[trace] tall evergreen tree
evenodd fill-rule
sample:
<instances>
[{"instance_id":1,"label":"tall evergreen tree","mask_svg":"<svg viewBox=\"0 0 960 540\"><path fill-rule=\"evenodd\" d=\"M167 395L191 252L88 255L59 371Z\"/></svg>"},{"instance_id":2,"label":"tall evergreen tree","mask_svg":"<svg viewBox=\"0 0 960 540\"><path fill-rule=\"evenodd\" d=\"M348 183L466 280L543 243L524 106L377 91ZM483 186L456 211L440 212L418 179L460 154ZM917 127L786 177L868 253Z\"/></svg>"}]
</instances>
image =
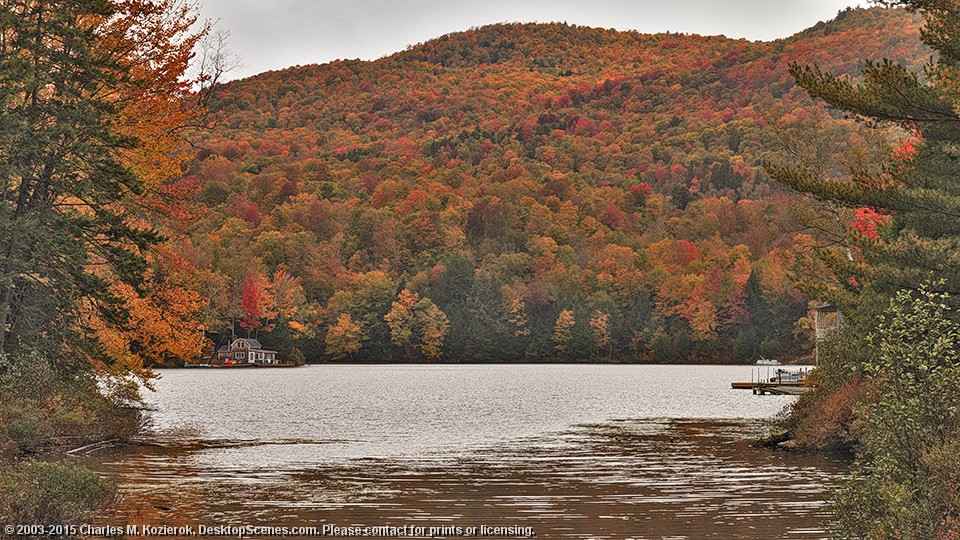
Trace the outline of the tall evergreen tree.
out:
<instances>
[{"instance_id":1,"label":"tall evergreen tree","mask_svg":"<svg viewBox=\"0 0 960 540\"><path fill-rule=\"evenodd\" d=\"M920 76L890 61L868 63L859 82L827 74L815 66L791 65L791 71L799 85L831 106L872 125L900 127L901 141L890 149L888 162L878 171L852 170L845 180L823 179L798 168L768 166L771 176L794 189L855 211L857 217L849 224L858 257L852 257L840 249L827 258L836 270L837 300L852 303L864 286L890 298L898 289L915 288L925 279L944 278L946 291L960 292L960 276L957 265L960 249L960 175L960 115L956 112L960 99L960 11L956 2L912 0L890 3L921 12L926 18L922 39L940 55Z\"/></svg>"},{"instance_id":2,"label":"tall evergreen tree","mask_svg":"<svg viewBox=\"0 0 960 540\"><path fill-rule=\"evenodd\" d=\"M170 121L180 121L179 99L187 89L181 78L199 35L191 35L188 29L197 20L190 7L174 0L1 0L0 5L0 305L0 352L10 352L24 346L54 349L66 343L76 346L95 342L88 331L66 333L89 326L89 318L96 318L99 324L122 326L127 317L126 306L110 285L119 282L141 292L147 264L145 252L161 238L128 204L144 194L147 185L135 171L137 156L149 150L166 127L164 118L137 118L137 114L154 107L152 113L170 112ZM145 130L158 129L151 142L134 135L137 123Z\"/></svg>"},{"instance_id":3,"label":"tall evergreen tree","mask_svg":"<svg viewBox=\"0 0 960 540\"><path fill-rule=\"evenodd\" d=\"M133 282L143 268L143 260L134 253L156 239L149 230L133 229L113 205L126 190L140 190L136 177L117 160L117 150L133 148L135 141L118 135L110 124L118 110L101 95L101 90L125 74L117 63L103 64L96 50L96 27L112 15L111 4L101 1L73 2L31 2L5 2L0 20L3 42L0 51L0 97L3 107L0 119L0 151L2 155L2 209L0 219L0 345L5 350L18 341L34 341L42 328L60 328L51 321L73 307L79 297L93 296L104 309L119 309L106 292L106 283L85 269L94 262L112 264L120 276Z\"/></svg>"},{"instance_id":4,"label":"tall evergreen tree","mask_svg":"<svg viewBox=\"0 0 960 540\"><path fill-rule=\"evenodd\" d=\"M772 334L773 330L772 312L764 297L761 287L758 273L754 270L750 275L744 287L744 309L748 318L737 330L737 336L733 343L734 355L739 360L753 360L762 353L760 346L761 342Z\"/></svg>"}]
</instances>

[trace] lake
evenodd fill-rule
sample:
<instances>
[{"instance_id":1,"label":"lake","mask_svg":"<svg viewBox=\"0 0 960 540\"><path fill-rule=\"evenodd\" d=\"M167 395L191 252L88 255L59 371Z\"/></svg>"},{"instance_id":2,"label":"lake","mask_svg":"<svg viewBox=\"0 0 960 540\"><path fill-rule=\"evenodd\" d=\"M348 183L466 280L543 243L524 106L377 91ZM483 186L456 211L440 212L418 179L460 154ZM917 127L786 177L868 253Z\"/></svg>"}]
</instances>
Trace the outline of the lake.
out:
<instances>
[{"instance_id":1,"label":"lake","mask_svg":"<svg viewBox=\"0 0 960 540\"><path fill-rule=\"evenodd\" d=\"M748 443L764 433L765 423L796 398L784 396L759 396L729 389L731 381L751 379L751 366L623 365L324 365L290 369L163 370L149 401L150 427L139 443L89 457L89 465L117 482L125 496L119 521L176 526L335 526L460 527L435 531L452 537L468 535L470 527L501 527L473 537L519 537L532 532L539 538L823 538L825 493L844 472L845 463L830 458L752 448Z\"/></svg>"}]
</instances>

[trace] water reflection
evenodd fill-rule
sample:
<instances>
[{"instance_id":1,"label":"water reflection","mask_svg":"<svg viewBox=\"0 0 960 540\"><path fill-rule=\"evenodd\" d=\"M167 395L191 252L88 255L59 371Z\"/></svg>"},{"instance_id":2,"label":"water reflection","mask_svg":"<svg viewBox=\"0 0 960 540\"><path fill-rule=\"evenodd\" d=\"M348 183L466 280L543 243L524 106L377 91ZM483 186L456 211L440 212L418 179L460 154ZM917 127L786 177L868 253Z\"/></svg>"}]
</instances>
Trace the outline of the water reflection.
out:
<instances>
[{"instance_id":1,"label":"water reflection","mask_svg":"<svg viewBox=\"0 0 960 540\"><path fill-rule=\"evenodd\" d=\"M754 421L624 420L606 423L583 425L547 436L517 440L464 454L451 453L416 459L365 458L308 466L272 456L309 453L310 447L324 442L276 441L260 444L231 442L138 447L100 458L101 470L119 480L128 496L125 509L131 520L168 524L171 518L182 524L213 523L316 525L327 523L363 525L530 525L543 538L743 538L822 537L824 491L842 471L843 464L830 459L750 448L748 440L762 432L763 424ZM229 452L251 449L261 458L241 467Z\"/></svg>"},{"instance_id":2,"label":"water reflection","mask_svg":"<svg viewBox=\"0 0 960 540\"><path fill-rule=\"evenodd\" d=\"M749 367L700 366L327 366L300 370L167 371L152 399L154 431L139 444L93 456L89 465L118 481L125 496L120 515L104 517L122 523L170 525L309 525L531 526L540 538L821 538L825 491L843 471L844 464L826 458L755 449L748 442L763 433L763 421L793 399L729 391L729 381L749 376Z\"/></svg>"}]
</instances>

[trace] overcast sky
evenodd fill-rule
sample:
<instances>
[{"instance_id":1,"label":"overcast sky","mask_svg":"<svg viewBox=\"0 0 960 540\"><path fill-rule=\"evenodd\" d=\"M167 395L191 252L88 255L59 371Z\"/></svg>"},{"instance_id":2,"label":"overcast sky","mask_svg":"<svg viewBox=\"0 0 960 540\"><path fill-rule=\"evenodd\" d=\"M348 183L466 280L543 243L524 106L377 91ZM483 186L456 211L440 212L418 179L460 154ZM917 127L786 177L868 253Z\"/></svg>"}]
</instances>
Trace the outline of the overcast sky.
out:
<instances>
[{"instance_id":1,"label":"overcast sky","mask_svg":"<svg viewBox=\"0 0 960 540\"><path fill-rule=\"evenodd\" d=\"M375 59L441 35L491 23L565 21L572 24L654 33L669 31L765 40L788 36L819 21L833 18L839 9L856 4L857 0L204 0L203 15L218 22L218 27L231 31L230 48L241 57L244 67L231 74L230 78L244 77L265 71L347 58Z\"/></svg>"}]
</instances>

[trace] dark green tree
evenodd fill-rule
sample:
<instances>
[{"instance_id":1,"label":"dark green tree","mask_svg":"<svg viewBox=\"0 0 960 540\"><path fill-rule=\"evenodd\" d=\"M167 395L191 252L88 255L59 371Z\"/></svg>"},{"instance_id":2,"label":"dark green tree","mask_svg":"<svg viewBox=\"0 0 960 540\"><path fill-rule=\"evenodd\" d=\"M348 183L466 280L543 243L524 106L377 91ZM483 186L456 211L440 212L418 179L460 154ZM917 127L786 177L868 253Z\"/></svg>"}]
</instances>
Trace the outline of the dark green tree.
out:
<instances>
[{"instance_id":1,"label":"dark green tree","mask_svg":"<svg viewBox=\"0 0 960 540\"><path fill-rule=\"evenodd\" d=\"M136 147L137 140L121 135L115 126L121 111L110 93L129 75L129 66L101 48L103 27L114 13L114 5L104 0L4 1L0 6L0 166L0 350L8 352L22 345L48 345L57 343L66 329L70 329L81 299L87 299L107 321L121 322L124 308L110 292L103 273L89 271L93 267L106 267L111 275L130 284L139 285L146 265L142 253L159 238L153 230L133 225L119 203L127 193L141 193L143 185L120 158L120 152Z\"/></svg>"},{"instance_id":2,"label":"dark green tree","mask_svg":"<svg viewBox=\"0 0 960 540\"><path fill-rule=\"evenodd\" d=\"M744 180L742 176L735 171L728 160L724 160L713 167L711 170L710 180L714 187L718 189L731 189L735 191L740 188ZM734 130L730 133L736 133ZM736 145L739 146L739 140Z\"/></svg>"},{"instance_id":3,"label":"dark green tree","mask_svg":"<svg viewBox=\"0 0 960 540\"><path fill-rule=\"evenodd\" d=\"M673 203L677 208L682 210L686 208L688 204L695 199L694 195L690 192L689 188L681 184L675 184L671 189L671 199Z\"/></svg>"},{"instance_id":4,"label":"dark green tree","mask_svg":"<svg viewBox=\"0 0 960 540\"><path fill-rule=\"evenodd\" d=\"M760 346L761 342L770 335L773 329L772 324L771 310L764 297L757 272L753 270L750 275L744 287L744 296L743 309L747 319L741 324L734 328L735 336L732 347L735 359L739 361L746 361L755 360L761 353Z\"/></svg>"},{"instance_id":5,"label":"dark green tree","mask_svg":"<svg viewBox=\"0 0 960 540\"><path fill-rule=\"evenodd\" d=\"M462 361L468 342L476 342L477 338L490 339L487 333L478 334L479 329L475 327L479 316L477 302L470 300L476 296L474 289L475 273L473 263L461 254L454 254L445 262L444 269L430 286L427 296L448 316L450 323L450 331L446 339L446 343L451 355L458 361ZM469 347L472 352L476 349L476 345Z\"/></svg>"},{"instance_id":6,"label":"dark green tree","mask_svg":"<svg viewBox=\"0 0 960 540\"><path fill-rule=\"evenodd\" d=\"M850 258L842 249L826 255L836 274L836 301L852 304L862 287L872 287L889 297L902 288L916 288L921 281L943 277L946 291L960 292L960 273L956 272L960 241L960 184L955 180L960 174L960 117L955 108L960 99L957 77L960 73L960 10L956 2L913 0L889 3L918 11L927 17L922 39L940 55L920 75L890 61L869 62L861 75L862 83L825 73L815 66L790 66L799 85L834 108L876 126L898 128L902 141L889 151L889 160L879 171L851 170L846 179L825 179L798 168L767 166L772 177L792 188L844 208L860 211L852 226L852 240L860 256Z\"/></svg>"}]
</instances>

